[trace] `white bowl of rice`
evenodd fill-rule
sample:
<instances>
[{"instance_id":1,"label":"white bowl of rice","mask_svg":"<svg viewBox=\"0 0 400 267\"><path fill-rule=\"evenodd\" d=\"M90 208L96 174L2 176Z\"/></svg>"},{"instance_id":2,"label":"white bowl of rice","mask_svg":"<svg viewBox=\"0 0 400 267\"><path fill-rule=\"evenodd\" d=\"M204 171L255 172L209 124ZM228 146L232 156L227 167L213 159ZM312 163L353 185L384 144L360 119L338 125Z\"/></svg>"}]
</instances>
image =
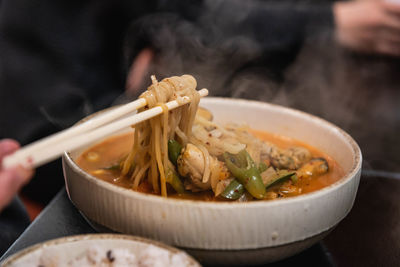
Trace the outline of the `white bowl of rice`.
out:
<instances>
[{"instance_id":1,"label":"white bowl of rice","mask_svg":"<svg viewBox=\"0 0 400 267\"><path fill-rule=\"evenodd\" d=\"M185 267L198 267L201 265L184 252L177 249L155 241L133 236L113 234L88 234L61 238L48 241L35 245L23 250L18 253L11 256L1 263L1 267L35 267L39 266L48 267L75 267L88 266L99 267L103 266L112 267L153 267L151 266L164 267L180 266Z\"/></svg>"}]
</instances>

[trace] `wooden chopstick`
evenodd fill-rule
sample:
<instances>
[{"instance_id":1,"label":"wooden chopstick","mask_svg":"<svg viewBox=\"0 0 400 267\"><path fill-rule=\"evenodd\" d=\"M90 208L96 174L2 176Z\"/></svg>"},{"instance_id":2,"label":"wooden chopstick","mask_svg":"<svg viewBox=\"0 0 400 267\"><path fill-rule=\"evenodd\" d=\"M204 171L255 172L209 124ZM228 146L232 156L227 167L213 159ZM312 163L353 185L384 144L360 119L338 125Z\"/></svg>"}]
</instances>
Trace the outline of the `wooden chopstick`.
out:
<instances>
[{"instance_id":1,"label":"wooden chopstick","mask_svg":"<svg viewBox=\"0 0 400 267\"><path fill-rule=\"evenodd\" d=\"M54 135L40 140L32 144L22 148L15 153L8 156L3 159L3 168L7 168L18 165L35 168L45 164L61 156L64 152L76 149L132 125L139 123L163 113L163 109L158 106L148 110L109 123L109 122L127 114L125 111L129 109L132 113L132 106L139 105L145 106L139 98L137 103L131 106L134 102L129 103L130 107L123 109L123 107L118 108L118 112L113 111L111 116L106 115L100 116L78 126L73 127ZM169 110L174 109L191 101L190 97L184 96L180 102L176 100L165 103ZM201 97L208 95L208 89L202 89L198 91Z\"/></svg>"},{"instance_id":2,"label":"wooden chopstick","mask_svg":"<svg viewBox=\"0 0 400 267\"><path fill-rule=\"evenodd\" d=\"M28 157L32 154L42 149L47 150L51 145L55 145L66 139L69 139L80 134L87 132L122 117L126 115L134 112L138 109L143 107L147 104L145 98L141 98L136 100L121 106L122 107L115 108L104 114L102 114L80 124L67 129L55 134L49 136L25 146L21 149L17 151L13 154L13 157L24 158ZM3 167L7 165L9 163L4 163Z\"/></svg>"}]
</instances>

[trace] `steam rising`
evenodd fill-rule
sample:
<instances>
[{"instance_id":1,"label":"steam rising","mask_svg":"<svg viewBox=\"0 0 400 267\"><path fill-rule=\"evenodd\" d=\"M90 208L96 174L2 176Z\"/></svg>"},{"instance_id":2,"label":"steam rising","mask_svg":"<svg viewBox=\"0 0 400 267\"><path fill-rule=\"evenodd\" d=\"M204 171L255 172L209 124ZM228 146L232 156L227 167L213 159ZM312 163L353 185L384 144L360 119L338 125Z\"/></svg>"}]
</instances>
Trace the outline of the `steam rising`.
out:
<instances>
[{"instance_id":1,"label":"steam rising","mask_svg":"<svg viewBox=\"0 0 400 267\"><path fill-rule=\"evenodd\" d=\"M400 171L400 141L398 134L400 127L400 114L399 67L397 59L374 56L358 55L345 50L339 46L330 38L321 38L305 45L295 63L289 68L283 88L290 101L287 105L315 114L336 124L353 136L362 149L365 169L375 169L395 171Z\"/></svg>"},{"instance_id":2,"label":"steam rising","mask_svg":"<svg viewBox=\"0 0 400 267\"><path fill-rule=\"evenodd\" d=\"M148 73L155 73L159 78L189 73L196 77L200 87L208 87L212 95L253 99L274 103L302 110L326 119L334 123L352 135L360 145L365 160L364 167L394 171L400 171L400 115L399 60L375 56L357 55L340 47L334 39L331 27L312 35L305 40L301 47L291 46L290 30L283 37L278 34L272 43L266 45L250 28L233 27L253 14L251 0L246 7L239 9L235 2L229 6L222 6L219 1L212 1L195 22L170 13L157 14L148 16L134 23L131 30L139 34L131 34L134 39L128 40L128 48L134 47L135 52L127 55L131 60L142 47L151 46L157 54ZM283 21L289 30L296 25L290 25L290 18ZM269 31L274 38L274 27ZM278 13L282 7L276 9Z\"/></svg>"}]
</instances>

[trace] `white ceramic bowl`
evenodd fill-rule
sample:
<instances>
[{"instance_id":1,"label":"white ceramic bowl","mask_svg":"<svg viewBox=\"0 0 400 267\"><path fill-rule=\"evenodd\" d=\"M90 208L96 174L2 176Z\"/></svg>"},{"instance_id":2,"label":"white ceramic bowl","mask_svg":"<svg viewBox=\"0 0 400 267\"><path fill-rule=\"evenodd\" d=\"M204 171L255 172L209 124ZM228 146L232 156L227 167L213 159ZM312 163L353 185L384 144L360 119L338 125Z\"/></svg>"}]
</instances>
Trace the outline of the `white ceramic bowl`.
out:
<instances>
[{"instance_id":1,"label":"white ceramic bowl","mask_svg":"<svg viewBox=\"0 0 400 267\"><path fill-rule=\"evenodd\" d=\"M171 199L139 193L113 185L98 179L84 172L73 161L85 148L67 153L63 157L64 174L69 196L72 202L88 219L117 232L138 235L150 238L183 248L207 263L216 263L242 265L272 262L292 255L310 246L322 238L346 216L352 207L358 187L361 170L361 153L357 144L348 134L329 122L302 112L280 106L254 101L208 97L201 100L201 104L212 112L217 122L245 122L252 128L279 134L303 141L319 149L334 158L344 170L345 176L336 183L315 192L291 198L268 201L257 201L246 203L221 203Z\"/></svg>"},{"instance_id":2,"label":"white ceramic bowl","mask_svg":"<svg viewBox=\"0 0 400 267\"><path fill-rule=\"evenodd\" d=\"M137 257L139 257L141 252L150 247L150 245L167 252L170 253L170 256L179 254L181 258L187 264L183 267L200 267L200 264L184 252L177 249L155 241L135 236L111 234L87 234L60 238L44 242L27 248L9 257L3 262L0 265L3 267L16 267L37 266L41 257L54 260L66 267L65 263L80 256L90 248L95 247L101 251L120 249L128 250L131 254L132 253Z\"/></svg>"}]
</instances>

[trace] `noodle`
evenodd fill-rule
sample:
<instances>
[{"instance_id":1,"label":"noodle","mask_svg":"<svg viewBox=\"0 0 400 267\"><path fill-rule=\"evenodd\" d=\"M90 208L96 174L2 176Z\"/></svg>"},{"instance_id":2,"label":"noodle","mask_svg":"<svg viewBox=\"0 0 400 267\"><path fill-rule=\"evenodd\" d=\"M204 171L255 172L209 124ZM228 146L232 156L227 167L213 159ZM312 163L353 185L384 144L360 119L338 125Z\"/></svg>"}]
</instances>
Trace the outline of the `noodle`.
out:
<instances>
[{"instance_id":1,"label":"noodle","mask_svg":"<svg viewBox=\"0 0 400 267\"><path fill-rule=\"evenodd\" d=\"M303 147L280 148L271 143L265 142L253 136L246 125L240 125L233 123L223 126L213 121L213 116L211 112L203 108L198 108L200 97L196 89L196 80L190 75L169 77L158 82L155 76L151 76L152 84L140 97L146 100L147 105L137 112L142 112L157 106L161 107L162 111L160 115L140 123L134 126L133 144L130 151L118 164L103 168L97 172L103 174L106 170L119 172L120 176L112 182L125 178L124 186L131 186L134 190L158 194L164 197L170 195L186 198L189 192L204 192L204 196L208 197L212 192L214 198L230 200L245 201L253 199L269 199L301 193L302 189L297 183L301 183L301 179L308 183L310 178L326 174L330 168L327 160L323 158L312 158L311 152ZM191 98L191 102L169 111L166 103L173 100L183 105L183 97Z\"/></svg>"},{"instance_id":2,"label":"noodle","mask_svg":"<svg viewBox=\"0 0 400 267\"><path fill-rule=\"evenodd\" d=\"M192 138L191 141L194 145L196 145L199 150L203 153L204 161L204 167L202 181L203 183L207 183L210 177L210 172L211 174L210 167L210 156L207 149L203 146L201 142L198 141L194 138Z\"/></svg>"},{"instance_id":3,"label":"noodle","mask_svg":"<svg viewBox=\"0 0 400 267\"><path fill-rule=\"evenodd\" d=\"M184 132L182 131L181 130L178 126L175 130L175 132L177 135L181 140L183 145L186 145L188 143L188 139Z\"/></svg>"},{"instance_id":4,"label":"noodle","mask_svg":"<svg viewBox=\"0 0 400 267\"><path fill-rule=\"evenodd\" d=\"M148 162L141 170L140 169L136 175L137 179L135 179L134 186L134 188L138 188L139 182L141 178L145 173L150 166L150 162Z\"/></svg>"},{"instance_id":5,"label":"noodle","mask_svg":"<svg viewBox=\"0 0 400 267\"><path fill-rule=\"evenodd\" d=\"M187 143L191 135L192 127L195 117L200 97L198 93L195 89L197 85L196 81L191 75L176 76L164 79L158 82L154 75L151 76L152 84L140 97L145 99L147 103L146 107L139 109L139 112L152 108L158 105L163 109L163 115L152 118L135 126L134 143L130 152L126 159L121 164L122 169L121 174L127 176L129 172L133 181L133 188L137 189L143 178L147 177L155 193L161 192L161 196L167 196L166 173L171 165L168 156L168 140L172 139L176 136L180 138L183 144ZM184 95L190 97L192 102L169 112L165 103L173 100L182 101ZM203 177L209 180L209 170L207 176Z\"/></svg>"}]
</instances>

